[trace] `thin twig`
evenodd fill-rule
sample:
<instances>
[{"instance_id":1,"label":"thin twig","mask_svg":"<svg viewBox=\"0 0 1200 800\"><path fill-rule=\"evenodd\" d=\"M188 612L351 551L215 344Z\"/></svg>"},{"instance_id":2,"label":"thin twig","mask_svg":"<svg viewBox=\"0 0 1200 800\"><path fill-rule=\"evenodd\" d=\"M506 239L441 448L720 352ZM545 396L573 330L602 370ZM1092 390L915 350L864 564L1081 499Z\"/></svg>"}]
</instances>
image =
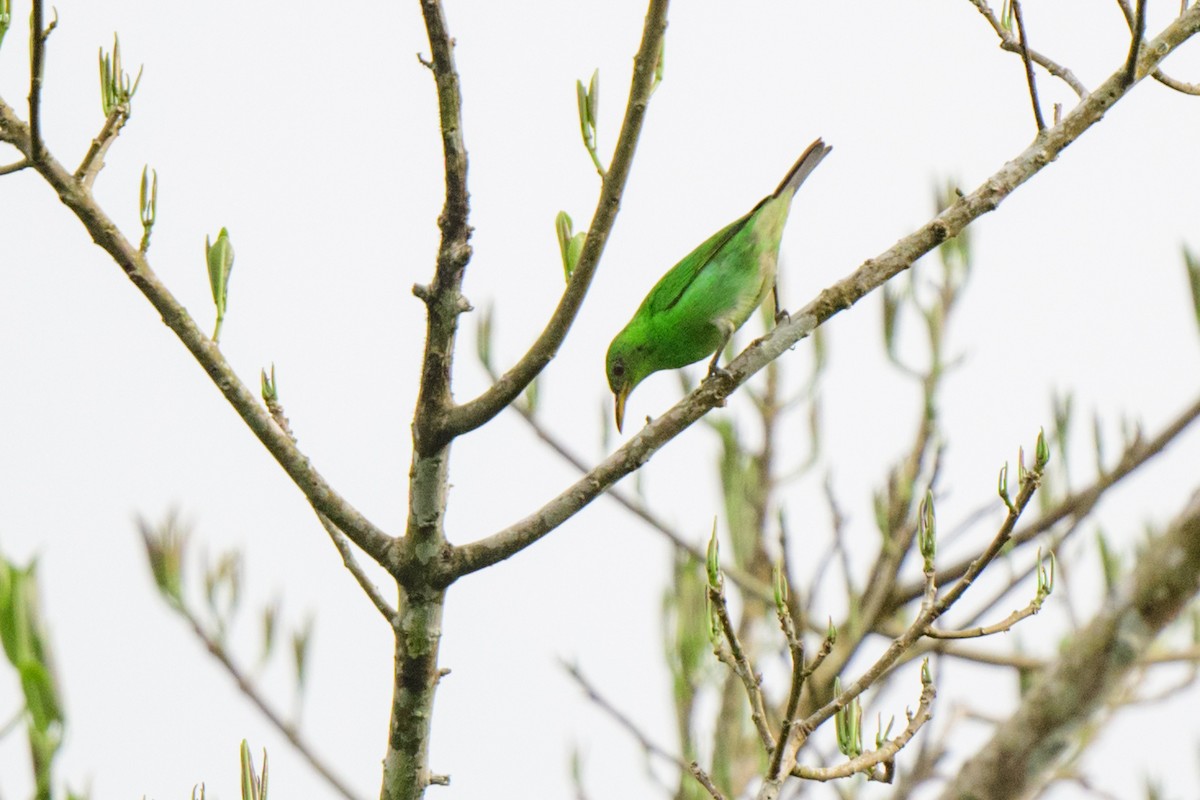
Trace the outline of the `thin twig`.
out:
<instances>
[{"instance_id":1,"label":"thin twig","mask_svg":"<svg viewBox=\"0 0 1200 800\"><path fill-rule=\"evenodd\" d=\"M807 677L803 641L797 634L794 623L786 605L776 608L779 622L787 643L791 661L792 678L776 745L770 754L770 760L765 778L769 781L778 779L782 773L786 746L791 739L793 729L796 723L803 686Z\"/></svg>"},{"instance_id":2,"label":"thin twig","mask_svg":"<svg viewBox=\"0 0 1200 800\"><path fill-rule=\"evenodd\" d=\"M745 689L751 712L751 717L766 754L770 754L775 750L776 744L767 723L765 705L761 687L761 680L751 664L740 641L735 627L729 614L722 584L719 580L717 586L708 585L708 597L713 609L717 615L725 640L728 644L728 651L718 645L715 649L718 658L729 666L741 681Z\"/></svg>"},{"instance_id":3,"label":"thin twig","mask_svg":"<svg viewBox=\"0 0 1200 800\"><path fill-rule=\"evenodd\" d=\"M1140 656L1149 651L1160 632L1195 598L1200 582L1200 492L1195 492L1175 518L1166 532L1147 541L1131 574L1123 581L1122 590L1104 606L1087 626L1074 634L1053 663L1022 696L1019 708L995 730L990 741L961 767L940 796L947 799L973 796L1022 797L1038 784L1056 761L1045 757L1045 741L1067 741L1130 676ZM998 795L992 788L1003 785L1004 791Z\"/></svg>"},{"instance_id":4,"label":"thin twig","mask_svg":"<svg viewBox=\"0 0 1200 800\"><path fill-rule=\"evenodd\" d=\"M1040 107L1027 35L1022 14L1020 0L1011 0L1012 6L1018 29L1020 46L1032 105L1036 123L1039 133L1046 128Z\"/></svg>"},{"instance_id":5,"label":"thin twig","mask_svg":"<svg viewBox=\"0 0 1200 800\"><path fill-rule=\"evenodd\" d=\"M1040 610L1042 604L1039 599L1031 602L1023 608L1013 612L1002 621L986 626L977 626L970 628L955 630L940 630L930 626L925 635L934 639L952 640L959 639L980 638L1011 630L1020 621L1037 614Z\"/></svg>"},{"instance_id":6,"label":"thin twig","mask_svg":"<svg viewBox=\"0 0 1200 800\"><path fill-rule=\"evenodd\" d=\"M42 138L41 125L41 93L44 75L45 44L51 32L57 24L57 14L49 26L44 28L44 0L33 0L31 18L30 45L30 89L28 98L30 143L28 157L31 162L40 162L45 154L45 146Z\"/></svg>"},{"instance_id":7,"label":"thin twig","mask_svg":"<svg viewBox=\"0 0 1200 800\"><path fill-rule=\"evenodd\" d=\"M1127 477L1162 451L1200 417L1200 396L1165 427L1150 441L1136 440L1126 447L1116 465L1096 479L1092 485L1070 495L1017 532L1012 537L1012 546L1017 547L1030 542L1065 519L1080 520L1089 515L1099 501L1111 487ZM919 596L923 588L920 584L915 583L897 587L889 604L889 612ZM951 565L939 568L937 578L939 583L948 583L963 574L972 560L964 559Z\"/></svg>"},{"instance_id":8,"label":"thin twig","mask_svg":"<svg viewBox=\"0 0 1200 800\"><path fill-rule=\"evenodd\" d=\"M898 637L893 640L885 651L861 676L843 689L842 693L808 716L800 727L799 745L814 730L857 697L893 666L945 611L950 608L1007 544L1020 517L1035 493L1041 478L1040 469L1034 468L1027 473L1013 504L1002 525L987 547L973 561L961 578L940 598L936 598L935 574L931 569L926 571L921 610L911 625Z\"/></svg>"},{"instance_id":9,"label":"thin twig","mask_svg":"<svg viewBox=\"0 0 1200 800\"><path fill-rule=\"evenodd\" d=\"M22 158L21 160L7 165L0 165L0 175L5 175L14 173L24 169L30 166L30 161L26 158Z\"/></svg>"},{"instance_id":10,"label":"thin twig","mask_svg":"<svg viewBox=\"0 0 1200 800\"><path fill-rule=\"evenodd\" d=\"M74 174L75 179L86 189L90 189L104 165L104 157L108 150L115 141L128 118L128 107L123 105L117 105L108 116L102 129L98 136L93 139L88 151Z\"/></svg>"},{"instance_id":11,"label":"thin twig","mask_svg":"<svg viewBox=\"0 0 1200 800\"><path fill-rule=\"evenodd\" d=\"M286 432L279 427L254 393L243 382L221 352L202 331L186 309L161 281L144 257L103 210L89 191L85 190L51 153L46 151L41 159L30 159L32 165L77 217L97 244L108 253L129 279L154 307L163 320L197 361L233 408L315 508L325 514L365 552L386 568L391 568L393 539L367 519L329 485ZM0 138L14 145L29 158L32 148L31 130L17 117L12 108L0 99Z\"/></svg>"},{"instance_id":12,"label":"thin twig","mask_svg":"<svg viewBox=\"0 0 1200 800\"><path fill-rule=\"evenodd\" d=\"M627 731L639 744L646 753L672 763L684 772L695 775L699 767L654 742L638 725L616 707L596 689L575 665L562 661L561 665L585 693L590 701ZM707 777L700 769L700 775Z\"/></svg>"},{"instance_id":13,"label":"thin twig","mask_svg":"<svg viewBox=\"0 0 1200 800\"><path fill-rule=\"evenodd\" d=\"M887 766L915 735L932 717L932 703L937 694L933 681L924 684L916 713L907 713L907 724L904 730L895 737L885 742L879 747L836 766L820 768L798 765L793 769L791 774L801 779L819 781L828 781L848 777L857 773L866 773L870 779L890 781L875 775L875 768L881 764Z\"/></svg>"},{"instance_id":14,"label":"thin twig","mask_svg":"<svg viewBox=\"0 0 1200 800\"><path fill-rule=\"evenodd\" d=\"M1167 87L1185 94L1196 96L1200 94L1200 84L1183 82L1166 74L1160 69L1155 69L1151 74L1153 78ZM1135 17L1133 9L1126 0L1117 0L1132 34L1135 28ZM1186 4L1181 12L1186 9Z\"/></svg>"},{"instance_id":15,"label":"thin twig","mask_svg":"<svg viewBox=\"0 0 1200 800\"><path fill-rule=\"evenodd\" d=\"M359 800L352 790L341 781L301 737L295 726L283 719L267 702L250 680L231 659L222 644L208 632L197 617L185 606L172 604L172 608L176 609L187 621L197 637L231 677L243 695L250 700L276 729L283 734L303 759L343 797L349 800Z\"/></svg>"},{"instance_id":16,"label":"thin twig","mask_svg":"<svg viewBox=\"0 0 1200 800\"><path fill-rule=\"evenodd\" d=\"M1052 75L1064 81L1078 96L1082 100L1088 97L1089 93L1085 86L1078 80L1071 70L1050 59L1033 49L1028 49L1029 57L1036 63L1043 67ZM1001 40L1001 48L1007 51L1019 54L1024 54L1022 46L1010 31L1006 30L987 4L986 0L969 0L985 18Z\"/></svg>"},{"instance_id":17,"label":"thin twig","mask_svg":"<svg viewBox=\"0 0 1200 800\"><path fill-rule=\"evenodd\" d=\"M1137 65L1139 53L1145 35L1146 21L1146 0L1137 0L1132 29L1132 39L1125 69L1125 80L1127 85L1132 85L1137 77Z\"/></svg>"},{"instance_id":18,"label":"thin twig","mask_svg":"<svg viewBox=\"0 0 1200 800\"><path fill-rule=\"evenodd\" d=\"M668 0L650 0L640 47L635 58L629 98L617 143L575 270L549 322L533 344L517 363L478 397L449 409L442 432L442 437L450 437L468 432L487 422L516 398L552 359L564 340L581 306L595 273L617 213L632 164L642 126L654 85L666 27Z\"/></svg>"},{"instance_id":19,"label":"thin twig","mask_svg":"<svg viewBox=\"0 0 1200 800\"><path fill-rule=\"evenodd\" d=\"M316 512L318 519L339 552L345 565L376 608L395 631L399 628L400 619L396 609L392 607L382 595L378 588L357 562L349 540L323 513Z\"/></svg>"},{"instance_id":20,"label":"thin twig","mask_svg":"<svg viewBox=\"0 0 1200 800\"><path fill-rule=\"evenodd\" d=\"M678 550L690 555L700 563L705 562L706 554L703 548L688 541L659 517L645 504L635 497L614 487L608 490L605 495L625 508L660 533ZM561 457L584 475L588 472L588 465L580 458L560 439L545 426L526 402L520 399L509 406L524 419L536 436ZM770 588L747 571L734 564L721 564L722 572L742 591L767 603L773 602L773 595ZM495 380L497 375L485 364L485 371Z\"/></svg>"},{"instance_id":21,"label":"thin twig","mask_svg":"<svg viewBox=\"0 0 1200 800\"><path fill-rule=\"evenodd\" d=\"M754 342L726 367L726 375L708 379L678 403L650 423L588 473L528 516L478 541L453 548L447 570L457 578L507 559L545 536L583 508L619 479L641 467L654 453L722 401L757 372L811 334L816 327L857 302L912 265L921 256L962 231L969 223L998 207L1016 189L1059 157L1061 152L1098 121L1127 93L1121 72L1110 76L1100 87L1016 157L1008 161L975 190L962 196L931 220L830 287L772 331ZM1191 6L1186 13L1167 26L1142 52L1143 67L1150 70L1200 29L1200 6Z\"/></svg>"}]
</instances>

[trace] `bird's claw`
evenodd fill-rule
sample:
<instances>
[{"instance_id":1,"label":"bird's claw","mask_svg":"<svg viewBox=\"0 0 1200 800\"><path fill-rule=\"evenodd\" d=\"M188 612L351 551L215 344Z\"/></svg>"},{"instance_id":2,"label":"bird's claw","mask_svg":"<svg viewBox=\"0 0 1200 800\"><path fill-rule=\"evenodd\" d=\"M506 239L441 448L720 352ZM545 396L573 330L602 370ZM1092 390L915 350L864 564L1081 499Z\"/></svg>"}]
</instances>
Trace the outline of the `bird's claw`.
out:
<instances>
[{"instance_id":1,"label":"bird's claw","mask_svg":"<svg viewBox=\"0 0 1200 800\"><path fill-rule=\"evenodd\" d=\"M732 379L732 374L726 369L720 366L712 365L708 371L707 378Z\"/></svg>"},{"instance_id":2,"label":"bird's claw","mask_svg":"<svg viewBox=\"0 0 1200 800\"><path fill-rule=\"evenodd\" d=\"M780 309L775 313L774 322L776 326L786 323L791 323L790 313L785 309Z\"/></svg>"}]
</instances>

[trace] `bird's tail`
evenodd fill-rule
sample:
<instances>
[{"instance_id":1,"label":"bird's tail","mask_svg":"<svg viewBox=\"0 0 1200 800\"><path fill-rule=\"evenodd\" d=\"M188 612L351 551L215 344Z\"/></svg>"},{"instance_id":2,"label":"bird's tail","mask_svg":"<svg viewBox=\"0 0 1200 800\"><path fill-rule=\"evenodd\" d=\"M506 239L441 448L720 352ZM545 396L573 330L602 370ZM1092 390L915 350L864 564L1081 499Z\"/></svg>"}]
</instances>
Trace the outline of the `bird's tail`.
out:
<instances>
[{"instance_id":1,"label":"bird's tail","mask_svg":"<svg viewBox=\"0 0 1200 800\"><path fill-rule=\"evenodd\" d=\"M807 148L787 174L771 197L779 197L786 192L794 193L806 179L809 175L831 150L830 146L825 145L822 139L818 138Z\"/></svg>"}]
</instances>

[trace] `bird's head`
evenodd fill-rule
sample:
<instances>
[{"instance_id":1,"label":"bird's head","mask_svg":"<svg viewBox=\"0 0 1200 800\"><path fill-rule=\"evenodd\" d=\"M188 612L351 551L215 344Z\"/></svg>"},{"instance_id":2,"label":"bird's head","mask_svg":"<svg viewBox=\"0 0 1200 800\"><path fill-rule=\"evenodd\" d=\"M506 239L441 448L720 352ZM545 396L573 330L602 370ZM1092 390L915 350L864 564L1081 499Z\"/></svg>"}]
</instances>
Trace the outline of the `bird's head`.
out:
<instances>
[{"instance_id":1,"label":"bird's head","mask_svg":"<svg viewBox=\"0 0 1200 800\"><path fill-rule=\"evenodd\" d=\"M645 347L637 342L628 329L619 334L613 341L607 353L606 367L607 379L615 401L615 416L618 432L622 431L626 400L631 392L650 372L647 366Z\"/></svg>"}]
</instances>

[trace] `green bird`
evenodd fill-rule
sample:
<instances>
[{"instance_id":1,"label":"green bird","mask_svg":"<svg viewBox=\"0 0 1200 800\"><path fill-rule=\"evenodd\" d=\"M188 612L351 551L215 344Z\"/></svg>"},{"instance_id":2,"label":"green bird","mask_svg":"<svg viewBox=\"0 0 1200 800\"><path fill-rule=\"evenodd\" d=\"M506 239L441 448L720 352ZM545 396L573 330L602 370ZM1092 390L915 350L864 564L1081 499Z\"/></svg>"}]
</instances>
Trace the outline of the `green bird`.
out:
<instances>
[{"instance_id":1,"label":"green bird","mask_svg":"<svg viewBox=\"0 0 1200 800\"><path fill-rule=\"evenodd\" d=\"M607 352L607 378L615 399L615 414L618 431L622 430L626 402L631 391L650 374L660 370L680 368L712 355L708 374L718 373L717 361L733 333L742 326L775 286L778 250L794 193L831 149L819 138L808 147L772 194L764 198L748 213L711 236L668 271L651 290L628 324L616 335ZM775 298L776 320L782 318L777 293Z\"/></svg>"}]
</instances>

